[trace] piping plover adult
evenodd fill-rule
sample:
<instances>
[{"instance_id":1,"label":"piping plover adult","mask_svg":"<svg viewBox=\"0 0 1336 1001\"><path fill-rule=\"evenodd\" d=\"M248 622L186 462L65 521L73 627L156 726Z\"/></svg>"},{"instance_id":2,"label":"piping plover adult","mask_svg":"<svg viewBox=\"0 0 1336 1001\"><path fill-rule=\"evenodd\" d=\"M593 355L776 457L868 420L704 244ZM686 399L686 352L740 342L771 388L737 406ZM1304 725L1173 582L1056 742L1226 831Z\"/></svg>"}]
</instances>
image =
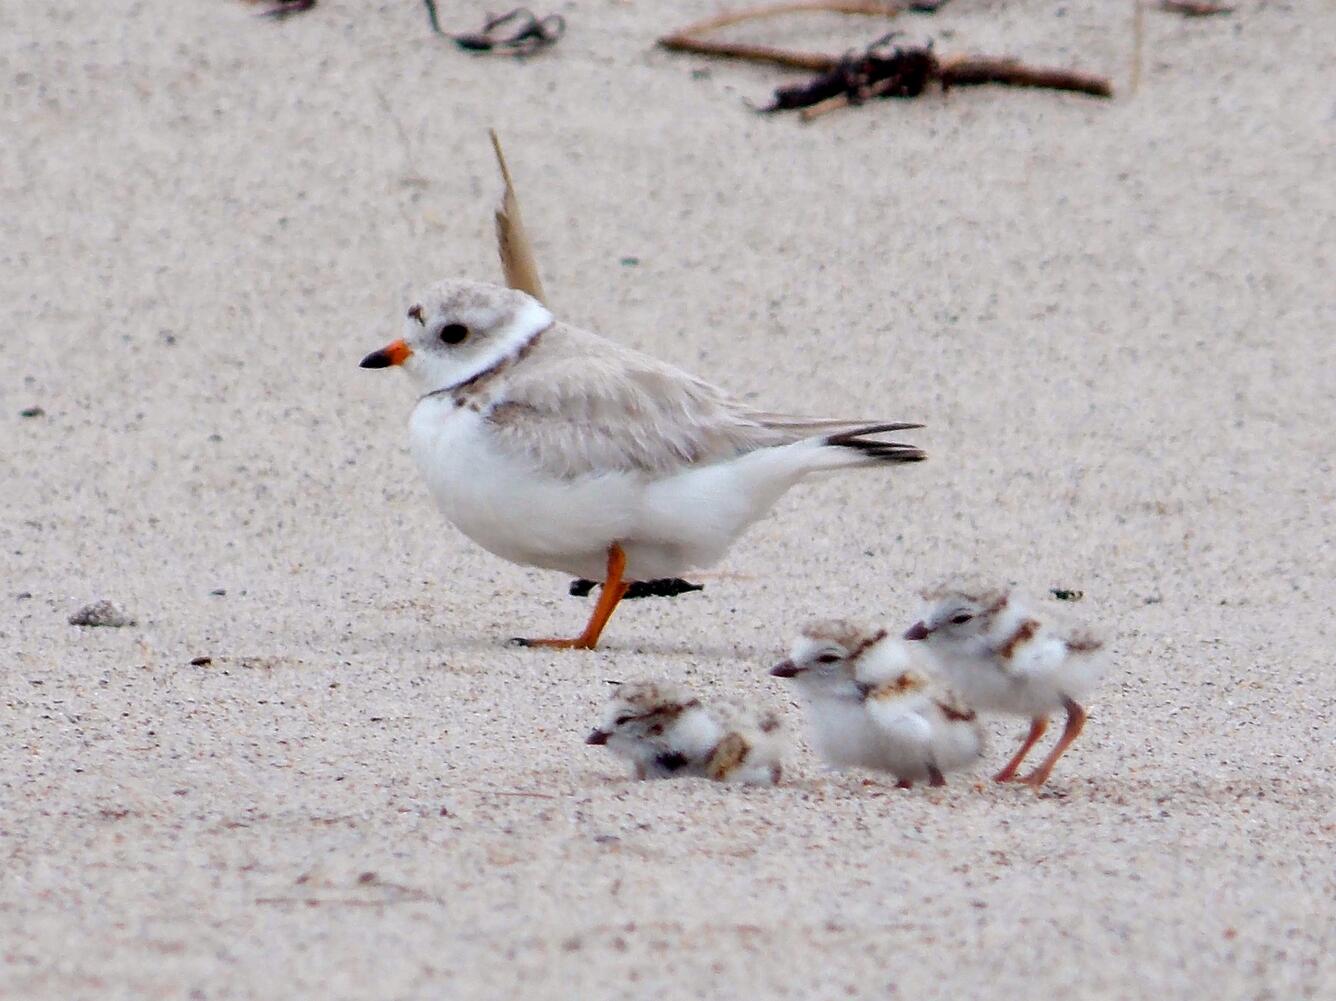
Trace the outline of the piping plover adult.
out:
<instances>
[{"instance_id":1,"label":"piping plover adult","mask_svg":"<svg viewBox=\"0 0 1336 1001\"><path fill-rule=\"evenodd\" d=\"M1082 731L1087 715L1080 701L1101 679L1107 665L1102 642L1086 630L1065 625L1054 613L1044 613L1009 590L975 586L946 586L924 594L928 606L923 618L905 633L906 640L922 641L938 660L945 677L977 709L1024 716L1031 720L1030 731L1019 749L994 778L1000 782L1011 781L1028 753L1046 732L1049 715L1063 708L1068 714L1063 734L1039 767L1019 781L1037 787L1047 780L1055 764Z\"/></svg>"},{"instance_id":2,"label":"piping plover adult","mask_svg":"<svg viewBox=\"0 0 1336 1001\"><path fill-rule=\"evenodd\" d=\"M618 683L607 703L599 726L586 737L587 744L603 746L631 762L634 776L641 779L704 777L717 781L767 785L780 781L784 743L780 719L772 712L750 710L732 702L717 701L708 706L682 686L648 681Z\"/></svg>"},{"instance_id":3,"label":"piping plover adult","mask_svg":"<svg viewBox=\"0 0 1336 1001\"><path fill-rule=\"evenodd\" d=\"M450 280L431 286L408 311L403 337L362 359L363 368L403 366L420 394L410 422L410 449L440 508L454 525L483 548L511 562L556 570L605 583L584 632L571 639L519 640L522 645L592 648L630 582L669 578L718 562L732 542L802 478L812 472L920 461L924 452L877 436L922 425L797 417L757 411L683 371L557 320L536 299L516 290L475 282Z\"/></svg>"},{"instance_id":4,"label":"piping plover adult","mask_svg":"<svg viewBox=\"0 0 1336 1001\"><path fill-rule=\"evenodd\" d=\"M827 763L839 768L856 767L891 772L903 789L925 778L933 786L945 785L944 773L971 765L983 751L983 734L974 712L960 702L940 680L915 648L880 629L866 629L842 620L812 622L802 630L787 659L770 670L772 676L793 680L806 702L807 717L815 748Z\"/></svg>"}]
</instances>

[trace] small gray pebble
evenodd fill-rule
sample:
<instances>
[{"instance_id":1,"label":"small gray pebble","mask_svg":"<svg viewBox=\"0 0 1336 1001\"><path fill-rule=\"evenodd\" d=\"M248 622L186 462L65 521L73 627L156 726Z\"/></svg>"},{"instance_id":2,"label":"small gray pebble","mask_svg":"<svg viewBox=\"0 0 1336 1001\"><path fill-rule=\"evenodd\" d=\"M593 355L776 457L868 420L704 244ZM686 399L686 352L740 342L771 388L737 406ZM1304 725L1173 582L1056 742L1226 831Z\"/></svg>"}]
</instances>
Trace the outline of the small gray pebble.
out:
<instances>
[{"instance_id":1,"label":"small gray pebble","mask_svg":"<svg viewBox=\"0 0 1336 1001\"><path fill-rule=\"evenodd\" d=\"M112 602L105 599L88 605L71 615L68 620L71 624L80 626L117 628L136 625L136 620Z\"/></svg>"}]
</instances>

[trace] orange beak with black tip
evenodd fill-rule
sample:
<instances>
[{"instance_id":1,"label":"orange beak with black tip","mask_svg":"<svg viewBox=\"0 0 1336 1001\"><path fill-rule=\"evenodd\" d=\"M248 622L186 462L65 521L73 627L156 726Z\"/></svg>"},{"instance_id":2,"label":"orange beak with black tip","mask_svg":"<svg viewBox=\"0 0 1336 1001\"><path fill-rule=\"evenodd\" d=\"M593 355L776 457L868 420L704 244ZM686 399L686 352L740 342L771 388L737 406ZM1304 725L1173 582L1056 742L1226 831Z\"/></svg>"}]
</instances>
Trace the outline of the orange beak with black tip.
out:
<instances>
[{"instance_id":1,"label":"orange beak with black tip","mask_svg":"<svg viewBox=\"0 0 1336 1001\"><path fill-rule=\"evenodd\" d=\"M395 341L383 348L373 352L364 357L360 363L360 367L367 368L382 368L401 365L412 355L412 351L403 339Z\"/></svg>"}]
</instances>

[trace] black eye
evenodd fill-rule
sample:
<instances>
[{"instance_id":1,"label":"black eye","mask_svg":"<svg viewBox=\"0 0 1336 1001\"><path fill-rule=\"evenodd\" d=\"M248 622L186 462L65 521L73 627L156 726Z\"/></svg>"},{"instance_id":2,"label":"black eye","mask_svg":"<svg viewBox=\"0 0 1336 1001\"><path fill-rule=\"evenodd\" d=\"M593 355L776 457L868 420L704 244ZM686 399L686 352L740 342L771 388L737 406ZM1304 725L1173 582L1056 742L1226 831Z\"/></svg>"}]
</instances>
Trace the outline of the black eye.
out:
<instances>
[{"instance_id":1,"label":"black eye","mask_svg":"<svg viewBox=\"0 0 1336 1001\"><path fill-rule=\"evenodd\" d=\"M970 613L962 612L953 616L950 621L955 624L963 624L970 621L974 616Z\"/></svg>"},{"instance_id":2,"label":"black eye","mask_svg":"<svg viewBox=\"0 0 1336 1001\"><path fill-rule=\"evenodd\" d=\"M635 717L631 715L621 715L614 722L614 726L623 726L634 719Z\"/></svg>"},{"instance_id":3,"label":"black eye","mask_svg":"<svg viewBox=\"0 0 1336 1001\"><path fill-rule=\"evenodd\" d=\"M462 324L446 324L439 332L439 337L442 342L448 344L458 344L465 340L469 333L468 328Z\"/></svg>"},{"instance_id":4,"label":"black eye","mask_svg":"<svg viewBox=\"0 0 1336 1001\"><path fill-rule=\"evenodd\" d=\"M832 653L826 653L816 658L819 663L828 664L832 664L841 660L839 655Z\"/></svg>"}]
</instances>

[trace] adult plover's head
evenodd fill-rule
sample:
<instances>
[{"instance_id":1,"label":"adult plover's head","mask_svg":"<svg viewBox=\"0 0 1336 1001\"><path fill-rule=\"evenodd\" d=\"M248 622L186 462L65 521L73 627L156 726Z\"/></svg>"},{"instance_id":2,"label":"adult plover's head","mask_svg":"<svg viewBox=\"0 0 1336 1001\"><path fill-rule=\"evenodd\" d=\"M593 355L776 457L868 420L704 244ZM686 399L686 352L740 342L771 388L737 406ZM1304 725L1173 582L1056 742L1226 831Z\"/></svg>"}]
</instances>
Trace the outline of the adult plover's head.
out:
<instances>
[{"instance_id":1,"label":"adult plover's head","mask_svg":"<svg viewBox=\"0 0 1336 1001\"><path fill-rule=\"evenodd\" d=\"M987 634L996 616L1007 608L1010 601L1010 593L1003 589L984 586L945 586L924 592L925 610L922 618L909 628L904 635L905 640L926 641L932 646L944 648L970 643Z\"/></svg>"},{"instance_id":2,"label":"adult plover's head","mask_svg":"<svg viewBox=\"0 0 1336 1001\"><path fill-rule=\"evenodd\" d=\"M403 367L425 393L464 384L516 355L554 321L552 315L537 301L521 291L474 281L446 280L429 287L407 310L402 338L366 356L360 363L364 368Z\"/></svg>"}]
</instances>

